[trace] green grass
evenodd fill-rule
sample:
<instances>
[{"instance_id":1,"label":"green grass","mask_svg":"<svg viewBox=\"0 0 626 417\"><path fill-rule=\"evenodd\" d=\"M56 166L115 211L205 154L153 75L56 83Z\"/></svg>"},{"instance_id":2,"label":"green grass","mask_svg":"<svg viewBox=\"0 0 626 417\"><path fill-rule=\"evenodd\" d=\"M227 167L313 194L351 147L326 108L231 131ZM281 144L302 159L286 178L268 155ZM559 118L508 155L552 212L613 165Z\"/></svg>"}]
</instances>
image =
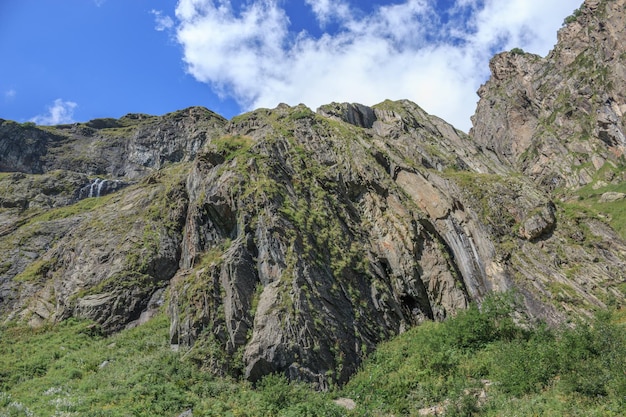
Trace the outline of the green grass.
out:
<instances>
[{"instance_id":1,"label":"green grass","mask_svg":"<svg viewBox=\"0 0 626 417\"><path fill-rule=\"evenodd\" d=\"M616 320L619 316L603 312L591 323L578 323L575 328L550 329L540 325L530 329L523 329L513 324L505 309L495 313L473 307L445 323L430 323L410 330L392 341L382 344L344 389L344 395L354 398L359 405L353 415L419 415L418 409L438 405L442 406L449 416L468 416L481 415L494 416L577 415L618 416L626 405L626 328ZM480 392L485 392L486 399L478 400Z\"/></svg>"},{"instance_id":2,"label":"green grass","mask_svg":"<svg viewBox=\"0 0 626 417\"><path fill-rule=\"evenodd\" d=\"M39 280L44 278L47 273L52 265L54 264L54 260L44 259L37 259L37 260L28 265L24 270L12 279L16 282L31 282Z\"/></svg>"},{"instance_id":3,"label":"green grass","mask_svg":"<svg viewBox=\"0 0 626 417\"><path fill-rule=\"evenodd\" d=\"M584 216L603 219L607 223L622 237L626 239L626 205L624 200L612 202L599 202L601 195L607 192L613 192L626 193L626 182L622 182L618 184L609 184L594 190L591 184L584 187L576 192L577 200L561 204L566 214L571 217L579 217Z\"/></svg>"},{"instance_id":4,"label":"green grass","mask_svg":"<svg viewBox=\"0 0 626 417\"><path fill-rule=\"evenodd\" d=\"M251 148L254 143L253 139L246 136L237 135L233 136L227 136L216 139L211 142L212 145L216 146L218 152L222 154L226 161L230 161L238 156L246 153Z\"/></svg>"},{"instance_id":5,"label":"green grass","mask_svg":"<svg viewBox=\"0 0 626 417\"><path fill-rule=\"evenodd\" d=\"M110 196L88 198L81 200L74 204L62 207L51 209L37 216L30 219L30 223L41 222L46 222L75 216L87 212L91 211L99 207L106 205L106 203L110 202L112 197Z\"/></svg>"},{"instance_id":6,"label":"green grass","mask_svg":"<svg viewBox=\"0 0 626 417\"><path fill-rule=\"evenodd\" d=\"M0 328L0 416L175 416L190 408L196 416L417 416L421 408L440 405L448 416L563 416L618 416L626 405L626 312L618 310L613 313L601 312L589 323L578 322L574 327L551 329L541 325L521 328L512 318L509 297L492 297L480 309L474 306L443 323L428 322L380 345L346 386L326 393L315 392L301 384L290 383L282 376L270 375L254 387L247 382L215 377L199 368L188 358L192 352L173 352L167 342L169 321L162 313L146 324L110 337L102 336L97 325L83 321L69 320L61 324L35 330L14 325ZM339 408L330 399L347 396L358 404L353 412Z\"/></svg>"},{"instance_id":7,"label":"green grass","mask_svg":"<svg viewBox=\"0 0 626 417\"><path fill-rule=\"evenodd\" d=\"M248 383L213 377L210 373L201 371L190 361L184 360L185 352L173 352L167 342L169 323L163 314L144 325L108 338L101 336L96 325L87 322L71 320L59 325L37 330L18 327L0 329L0 416L175 416L191 408L197 416L272 416L321 415L340 416L339 409L331 403L328 395L313 393L303 385L289 384L283 377L269 376L255 389Z\"/></svg>"}]
</instances>

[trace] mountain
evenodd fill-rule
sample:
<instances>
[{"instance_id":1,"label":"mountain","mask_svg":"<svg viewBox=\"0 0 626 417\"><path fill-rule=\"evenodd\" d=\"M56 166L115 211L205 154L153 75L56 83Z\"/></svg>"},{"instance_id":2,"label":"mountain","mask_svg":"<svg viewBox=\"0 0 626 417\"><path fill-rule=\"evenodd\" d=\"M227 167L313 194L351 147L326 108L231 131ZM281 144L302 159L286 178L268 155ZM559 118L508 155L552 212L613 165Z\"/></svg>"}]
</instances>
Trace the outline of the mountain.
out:
<instances>
[{"instance_id":1,"label":"mountain","mask_svg":"<svg viewBox=\"0 0 626 417\"><path fill-rule=\"evenodd\" d=\"M626 188L624 169L625 130L626 0L586 1L559 32L559 43L545 59L519 50L498 54L491 62L492 77L479 91L480 99L469 136L408 101L388 101L372 106L334 102L314 112L302 105L257 110L228 120L204 108L195 107L157 117L139 114L50 127L0 120L0 246L5 256L0 265L0 314L4 322L21 321L37 327L75 317L95 321L106 335L143 324L164 307L170 320L170 343L177 349L189 349L189 357L217 374L242 376L253 382L275 371L324 389L330 383L345 383L379 343L427 320L443 320L494 292L513 290L519 298L519 313L554 324L623 302L626 287L623 275L626 259L624 203Z\"/></svg>"}]
</instances>

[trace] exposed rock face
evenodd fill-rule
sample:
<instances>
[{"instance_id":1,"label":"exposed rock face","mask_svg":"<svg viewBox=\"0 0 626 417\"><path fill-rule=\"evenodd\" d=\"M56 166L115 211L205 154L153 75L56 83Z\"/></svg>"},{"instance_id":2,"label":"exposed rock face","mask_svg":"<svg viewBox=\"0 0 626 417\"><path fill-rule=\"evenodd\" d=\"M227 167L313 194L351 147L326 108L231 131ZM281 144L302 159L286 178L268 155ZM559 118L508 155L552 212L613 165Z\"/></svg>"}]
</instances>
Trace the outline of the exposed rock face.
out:
<instances>
[{"instance_id":1,"label":"exposed rock face","mask_svg":"<svg viewBox=\"0 0 626 417\"><path fill-rule=\"evenodd\" d=\"M541 208L524 220L520 228L520 232L521 236L528 240L534 240L546 235L548 233L552 232L556 223L554 204L550 203Z\"/></svg>"},{"instance_id":2,"label":"exposed rock face","mask_svg":"<svg viewBox=\"0 0 626 417\"><path fill-rule=\"evenodd\" d=\"M599 1L588 0L558 33L559 42L546 58L524 53L500 53L490 63L492 77L478 92L481 98L473 119L474 126L470 133L486 152L492 152L502 161L516 167L550 190L562 187L576 189L592 182L607 169L612 172L621 171L622 157L626 148L626 56L623 46L626 42L626 0ZM610 178L620 182L624 178Z\"/></svg>"},{"instance_id":3,"label":"exposed rock face","mask_svg":"<svg viewBox=\"0 0 626 417\"><path fill-rule=\"evenodd\" d=\"M81 188L78 192L77 198L80 199L96 197L101 197L110 193L115 192L128 185L128 183L124 181L120 180L110 180L99 178L95 178L86 185Z\"/></svg>"},{"instance_id":4,"label":"exposed rock face","mask_svg":"<svg viewBox=\"0 0 626 417\"><path fill-rule=\"evenodd\" d=\"M97 119L83 124L63 125L52 128L38 128L0 119L0 170L39 174L58 169L68 170L94 176L124 177L128 179L136 179L168 163L191 160L216 130L225 124L225 119L203 108L193 107L159 117L136 114L129 114L118 120L112 119Z\"/></svg>"},{"instance_id":5,"label":"exposed rock face","mask_svg":"<svg viewBox=\"0 0 626 417\"><path fill-rule=\"evenodd\" d=\"M191 343L211 330L210 337L222 344L229 355L243 354L245 376L254 381L271 372L286 371L291 377L315 382L323 386L328 378L343 382L354 372L362 356L373 349L377 342L425 319L440 319L467 305L470 295L461 274L466 273L472 295L481 296L485 282L504 278L485 274L474 251L493 251L488 242L480 240L475 244L467 236L479 235L479 226L460 218L461 214L450 215L454 199L442 196L440 224L433 224L419 206L420 197L410 181L421 177L417 166L406 166L400 152L415 137L398 131L397 146L378 147L379 137L372 131L315 115L307 109L281 107L269 113L262 110L237 119L227 129L235 136L238 148L220 150L220 144L211 144L195 162L187 184L190 197L181 270L171 286L172 343ZM291 121L287 132L275 127L279 120ZM418 107L408 103L399 103L398 108L412 110ZM459 238L450 230L455 228L463 235Z\"/></svg>"},{"instance_id":6,"label":"exposed rock face","mask_svg":"<svg viewBox=\"0 0 626 417\"><path fill-rule=\"evenodd\" d=\"M608 217L593 216L582 203L619 204L625 179L620 168L623 90L613 91L605 81L618 85L623 52L624 1L586 3L577 19L560 32L560 43L546 59L522 54L501 54L491 62L493 78L482 88L472 138L407 101L386 101L372 107L337 102L321 107L316 113L303 106L257 110L227 121L205 109L193 108L160 117L138 115L46 128L1 121L0 131L0 201L0 311L3 318L25 320L34 325L75 316L95 320L107 333L143 323L164 304L171 319L170 343L192 348L186 356L217 373L240 375L253 382L274 371L324 388L330 382L344 383L379 342L425 320L442 320L492 291L516 290L527 314L552 322L624 299L622 277L625 264L626 245ZM597 80L590 72L601 63L608 69ZM599 50L589 47L592 38L602 40ZM595 184L582 191L585 177ZM575 111L587 112L584 118L574 117Z\"/></svg>"},{"instance_id":7,"label":"exposed rock face","mask_svg":"<svg viewBox=\"0 0 626 417\"><path fill-rule=\"evenodd\" d=\"M120 330L127 323L138 318L157 289L166 285L177 270L180 253L181 232L187 204L184 183L178 184L156 182L132 187L124 194L98 198L65 207L55 208L42 213L32 208L33 214L22 220L7 219L6 231L0 239L6 261L0 283L0 309L12 316L18 315L34 324L47 320L55 321L72 316L86 317L102 323L106 331Z\"/></svg>"},{"instance_id":8,"label":"exposed rock face","mask_svg":"<svg viewBox=\"0 0 626 417\"><path fill-rule=\"evenodd\" d=\"M172 344L196 347L196 359L216 372L240 374L253 381L275 371L324 387L329 381L344 382L378 342L426 319L440 320L492 292L518 287L531 314L554 321L562 314L543 299L551 293L547 286L560 272L554 261L547 265L539 243L557 245L555 208L547 195L523 178L502 176L509 168L480 153L469 137L406 101L382 103L374 108L333 103L334 114L322 107L317 115L303 106L261 110L238 117L213 134L194 156L182 155L179 163L162 168L104 196L105 180L95 179L85 187L85 175L55 170L58 184L47 206L32 206L27 184L48 183L51 174L9 174L3 178L7 188L22 189L21 203L5 201L7 230L0 240L10 260L2 275L2 308L5 313L35 323L75 316L97 320L108 333L141 322L165 287L168 291ZM578 285L572 292L591 306L601 303L595 292ZM607 247L601 254L584 254L618 266L622 255ZM605 282L612 274L598 271L595 282ZM564 254L561 264L583 255ZM577 284L563 276L563 289ZM527 273L533 280L517 280ZM88 198L75 203L77 194Z\"/></svg>"}]
</instances>

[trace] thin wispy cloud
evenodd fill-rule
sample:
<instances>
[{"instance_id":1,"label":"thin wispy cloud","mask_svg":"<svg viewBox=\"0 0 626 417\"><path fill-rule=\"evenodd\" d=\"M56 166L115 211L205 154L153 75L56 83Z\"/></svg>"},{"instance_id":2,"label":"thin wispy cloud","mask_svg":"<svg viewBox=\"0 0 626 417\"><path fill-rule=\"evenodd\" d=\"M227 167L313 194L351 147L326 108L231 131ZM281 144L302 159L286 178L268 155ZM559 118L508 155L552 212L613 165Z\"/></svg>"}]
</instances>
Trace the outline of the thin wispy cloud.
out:
<instances>
[{"instance_id":1,"label":"thin wispy cloud","mask_svg":"<svg viewBox=\"0 0 626 417\"><path fill-rule=\"evenodd\" d=\"M10 89L4 92L4 97L6 101L9 101L15 98L17 94L16 90L12 89Z\"/></svg>"},{"instance_id":2,"label":"thin wispy cloud","mask_svg":"<svg viewBox=\"0 0 626 417\"><path fill-rule=\"evenodd\" d=\"M168 30L174 27L175 22L171 17L167 15L163 15L163 11L153 9L149 12L154 16L155 24L155 30L159 31L163 31Z\"/></svg>"},{"instance_id":3,"label":"thin wispy cloud","mask_svg":"<svg viewBox=\"0 0 626 417\"><path fill-rule=\"evenodd\" d=\"M494 53L516 47L542 55L546 55L556 41L556 32L564 18L574 10L581 0L460 0L442 16L435 0L410 0L376 8L367 15L344 0L304 0L315 16L322 35L291 31L288 16L280 0L254 0L238 8L228 0L179 0L176 10L178 43L182 44L187 71L199 81L210 84L218 94L235 98L243 108L274 107L280 102L292 104L304 103L312 108L331 101L349 101L373 104L386 99L410 98L431 113L444 118L463 130L468 130L477 99L476 91L489 75L488 62ZM331 33L325 30L330 21L340 29Z\"/></svg>"},{"instance_id":4,"label":"thin wispy cloud","mask_svg":"<svg viewBox=\"0 0 626 417\"><path fill-rule=\"evenodd\" d=\"M73 117L74 111L77 106L77 103L70 101L65 101L61 99L56 99L53 104L49 106L46 113L31 118L30 121L40 125L52 125L72 123L74 122Z\"/></svg>"}]
</instances>

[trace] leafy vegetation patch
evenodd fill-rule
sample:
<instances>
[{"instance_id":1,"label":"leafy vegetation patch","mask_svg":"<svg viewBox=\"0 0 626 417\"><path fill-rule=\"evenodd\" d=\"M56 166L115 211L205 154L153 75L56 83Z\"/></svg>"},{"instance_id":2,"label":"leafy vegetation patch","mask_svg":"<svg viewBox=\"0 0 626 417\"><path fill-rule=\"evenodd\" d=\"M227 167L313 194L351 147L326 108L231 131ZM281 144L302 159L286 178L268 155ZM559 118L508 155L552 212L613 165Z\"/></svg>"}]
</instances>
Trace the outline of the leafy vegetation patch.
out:
<instances>
[{"instance_id":1,"label":"leafy vegetation patch","mask_svg":"<svg viewBox=\"0 0 626 417\"><path fill-rule=\"evenodd\" d=\"M49 270L54 261L47 259L38 259L26 267L24 271L14 277L14 281L19 282L30 282L38 280L43 278Z\"/></svg>"},{"instance_id":2,"label":"leafy vegetation patch","mask_svg":"<svg viewBox=\"0 0 626 417\"><path fill-rule=\"evenodd\" d=\"M210 373L201 371L191 361L185 360L185 352L173 352L167 343L168 321L165 315L160 315L145 325L108 338L101 336L96 326L88 322L70 320L53 327L35 330L20 327L8 327L0 330L0 416L175 416L191 408L198 416L227 416L316 415L341 416L340 409L330 402L329 394L314 394L305 386L289 384L283 377L273 376L267 378L255 389L248 383L213 377Z\"/></svg>"},{"instance_id":3,"label":"leafy vegetation patch","mask_svg":"<svg viewBox=\"0 0 626 417\"><path fill-rule=\"evenodd\" d=\"M474 306L443 323L427 322L380 346L348 384L325 393L314 392L302 384L290 383L281 375L269 375L255 386L243 381L216 377L199 369L186 351L174 352L168 344L168 319L163 313L144 325L107 338L101 335L96 325L83 321L70 320L55 326L39 329L7 326L0 328L0 416L175 416L191 408L194 416L418 416L423 409L436 407L447 416L529 416L542 415L619 416L626 405L626 335L624 311L601 312L589 323L578 322L575 326L551 329L543 325L521 327L514 321L509 296L499 296L486 301L481 308ZM342 409L331 401L338 397L349 397L357 403L355 410Z\"/></svg>"},{"instance_id":4,"label":"leafy vegetation patch","mask_svg":"<svg viewBox=\"0 0 626 417\"><path fill-rule=\"evenodd\" d=\"M576 8L573 13L564 19L563 24L564 25L566 25L572 23L578 19L582 14L582 12L580 8Z\"/></svg>"},{"instance_id":5,"label":"leafy vegetation patch","mask_svg":"<svg viewBox=\"0 0 626 417\"><path fill-rule=\"evenodd\" d=\"M429 323L409 331L392 341L382 344L368 360L363 368L344 389L344 395L354 398L359 406L353 415L420 415L418 410L438 406L449 416L494 416L577 415L618 416L626 405L626 331L618 313L601 312L591 323L578 322L576 326L553 329L540 325L530 328L523 328L515 324L506 303L498 299L493 299L480 309L475 306L444 323Z\"/></svg>"},{"instance_id":6,"label":"leafy vegetation patch","mask_svg":"<svg viewBox=\"0 0 626 417\"><path fill-rule=\"evenodd\" d=\"M237 135L235 136L226 136L213 140L212 143L216 147L218 152L223 155L226 161L230 161L238 156L246 153L250 149L254 142L251 138L246 136Z\"/></svg>"},{"instance_id":7,"label":"leafy vegetation patch","mask_svg":"<svg viewBox=\"0 0 626 417\"><path fill-rule=\"evenodd\" d=\"M47 222L72 217L87 212L91 211L104 206L111 201L112 197L110 196L105 196L103 197L96 197L83 199L74 204L49 210L31 219L29 223L33 224L37 222Z\"/></svg>"},{"instance_id":8,"label":"leafy vegetation patch","mask_svg":"<svg viewBox=\"0 0 626 417\"><path fill-rule=\"evenodd\" d=\"M585 215L591 218L601 219L610 225L622 238L626 238L626 207L624 200L604 201L600 198L606 193L622 193L626 194L626 182L621 182L617 184L609 184L599 187L591 184L584 187L576 192L577 199L563 204L569 214L579 213L579 216Z\"/></svg>"}]
</instances>

